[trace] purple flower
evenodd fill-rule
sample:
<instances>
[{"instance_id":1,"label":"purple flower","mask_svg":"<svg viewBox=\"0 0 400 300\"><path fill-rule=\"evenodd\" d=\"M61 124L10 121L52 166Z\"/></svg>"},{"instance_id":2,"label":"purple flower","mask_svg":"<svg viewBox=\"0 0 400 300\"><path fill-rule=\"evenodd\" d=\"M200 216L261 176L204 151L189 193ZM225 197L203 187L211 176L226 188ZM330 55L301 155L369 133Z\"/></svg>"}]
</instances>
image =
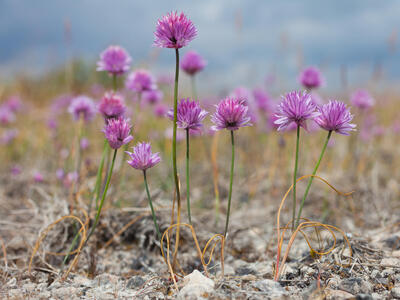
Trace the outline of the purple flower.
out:
<instances>
[{"instance_id":1,"label":"purple flower","mask_svg":"<svg viewBox=\"0 0 400 300\"><path fill-rule=\"evenodd\" d=\"M127 89L138 93L142 93L141 92L153 90L157 88L154 77L146 70L138 70L131 73L130 74L126 80L125 85Z\"/></svg>"},{"instance_id":2,"label":"purple flower","mask_svg":"<svg viewBox=\"0 0 400 300\"><path fill-rule=\"evenodd\" d=\"M5 102L5 106L11 111L15 113L21 110L22 106L22 102L20 98L21 97L16 96L12 96Z\"/></svg>"},{"instance_id":3,"label":"purple flower","mask_svg":"<svg viewBox=\"0 0 400 300\"><path fill-rule=\"evenodd\" d=\"M10 170L12 175L15 176L19 175L20 173L21 175L22 169L19 165L13 165Z\"/></svg>"},{"instance_id":4,"label":"purple flower","mask_svg":"<svg viewBox=\"0 0 400 300\"><path fill-rule=\"evenodd\" d=\"M81 138L80 143L80 147L83 151L84 150L88 148L90 144L88 139L86 137L82 137L84 138Z\"/></svg>"},{"instance_id":5,"label":"purple flower","mask_svg":"<svg viewBox=\"0 0 400 300\"><path fill-rule=\"evenodd\" d=\"M235 99L242 100L244 104L248 107L248 114L252 123L255 124L258 120L258 116L256 110L255 104L251 94L250 90L244 87L237 87L231 92L230 97Z\"/></svg>"},{"instance_id":6,"label":"purple flower","mask_svg":"<svg viewBox=\"0 0 400 300\"><path fill-rule=\"evenodd\" d=\"M1 144L2 144L6 145L10 143L16 138L18 134L18 130L14 128L13 129L9 129L4 131L2 136L0 140Z\"/></svg>"},{"instance_id":7,"label":"purple flower","mask_svg":"<svg viewBox=\"0 0 400 300\"><path fill-rule=\"evenodd\" d=\"M144 102L151 104L155 104L160 102L161 101L163 97L163 93L159 90L149 90L151 91L147 91L143 92L142 97Z\"/></svg>"},{"instance_id":8,"label":"purple flower","mask_svg":"<svg viewBox=\"0 0 400 300\"><path fill-rule=\"evenodd\" d=\"M130 142L134 138L130 135L131 127L128 120L121 117L117 119L110 119L108 123L105 126L104 130L105 136L108 141L111 148L116 149L120 148L121 146Z\"/></svg>"},{"instance_id":9,"label":"purple flower","mask_svg":"<svg viewBox=\"0 0 400 300\"><path fill-rule=\"evenodd\" d=\"M155 35L154 45L161 48L173 48L177 49L181 48L185 46L194 39L197 34L197 30L191 20L189 19L182 13L179 16L177 12L171 12L158 20L156 28Z\"/></svg>"},{"instance_id":10,"label":"purple flower","mask_svg":"<svg viewBox=\"0 0 400 300\"><path fill-rule=\"evenodd\" d=\"M44 181L44 178L42 174L38 171L36 171L33 176L33 178L36 183L40 183Z\"/></svg>"},{"instance_id":11,"label":"purple flower","mask_svg":"<svg viewBox=\"0 0 400 300\"><path fill-rule=\"evenodd\" d=\"M265 113L271 111L272 107L271 99L266 92L259 88L253 91L253 96L256 104L259 110Z\"/></svg>"},{"instance_id":12,"label":"purple flower","mask_svg":"<svg viewBox=\"0 0 400 300\"><path fill-rule=\"evenodd\" d=\"M345 135L349 135L349 131L355 130L356 125L349 123L354 119L349 110L344 103L336 100L332 100L318 108L321 114L315 118L315 122L322 128L328 131L334 131L340 134Z\"/></svg>"},{"instance_id":13,"label":"purple flower","mask_svg":"<svg viewBox=\"0 0 400 300\"><path fill-rule=\"evenodd\" d=\"M182 60L180 65L183 70L184 71L188 74L190 75L194 75L198 72L203 70L207 63L196 51L188 51L184 56Z\"/></svg>"},{"instance_id":14,"label":"purple flower","mask_svg":"<svg viewBox=\"0 0 400 300\"><path fill-rule=\"evenodd\" d=\"M161 103L160 103L155 106L153 111L156 116L157 117L162 118L160 117L165 117L166 114L168 110L168 107L165 105Z\"/></svg>"},{"instance_id":15,"label":"purple flower","mask_svg":"<svg viewBox=\"0 0 400 300\"><path fill-rule=\"evenodd\" d=\"M127 161L129 165L136 169L145 171L146 170L154 166L160 162L161 160L159 153L152 153L150 143L142 142L144 143L139 143L134 147L133 148L133 152L130 152L126 151L130 158L131 159Z\"/></svg>"},{"instance_id":16,"label":"purple flower","mask_svg":"<svg viewBox=\"0 0 400 300\"><path fill-rule=\"evenodd\" d=\"M275 124L279 125L278 131L285 129L293 122L298 126L302 127L307 130L306 120L314 119L321 114L316 110L316 105L312 101L311 96L306 92L294 91L289 93L288 93L283 97L283 101L278 105L276 116Z\"/></svg>"},{"instance_id":17,"label":"purple flower","mask_svg":"<svg viewBox=\"0 0 400 300\"><path fill-rule=\"evenodd\" d=\"M121 75L129 70L131 61L131 57L129 55L126 50L119 46L110 46L102 52L100 56L100 60L97 63L97 71L106 71L113 75Z\"/></svg>"},{"instance_id":18,"label":"purple flower","mask_svg":"<svg viewBox=\"0 0 400 300\"><path fill-rule=\"evenodd\" d=\"M186 129L198 130L203 126L202 122L208 113L200 107L199 103L195 101L191 101L188 97L187 99L183 99L178 103L177 112L177 125L179 128ZM166 115L173 121L174 119L174 112L171 108Z\"/></svg>"},{"instance_id":19,"label":"purple flower","mask_svg":"<svg viewBox=\"0 0 400 300\"><path fill-rule=\"evenodd\" d=\"M86 122L92 120L94 117L96 113L96 106L92 99L86 96L82 95L75 98L72 101L68 108L69 113L71 113L74 119L75 120L79 120L82 115L84 117L83 118Z\"/></svg>"},{"instance_id":20,"label":"purple flower","mask_svg":"<svg viewBox=\"0 0 400 300\"><path fill-rule=\"evenodd\" d=\"M315 67L307 67L300 73L299 77L299 81L304 87L308 89L312 89L320 87L323 82L324 81L320 71Z\"/></svg>"},{"instance_id":21,"label":"purple flower","mask_svg":"<svg viewBox=\"0 0 400 300\"><path fill-rule=\"evenodd\" d=\"M3 106L1 107L0 108L0 124L3 125L7 125L15 121L15 114L8 108L4 106Z\"/></svg>"},{"instance_id":22,"label":"purple flower","mask_svg":"<svg viewBox=\"0 0 400 300\"><path fill-rule=\"evenodd\" d=\"M248 106L246 106L244 100L241 100L227 97L229 98L221 100L219 104L216 105L216 112L212 115L211 120L214 124L211 128L216 131L224 129L231 130L237 130L241 127L252 126L250 122L250 118L248 114Z\"/></svg>"},{"instance_id":23,"label":"purple flower","mask_svg":"<svg viewBox=\"0 0 400 300\"><path fill-rule=\"evenodd\" d=\"M366 110L370 108L375 104L375 100L372 97L368 92L369 91L359 89L352 94L351 99L351 104L356 107L362 110Z\"/></svg>"},{"instance_id":24,"label":"purple flower","mask_svg":"<svg viewBox=\"0 0 400 300\"><path fill-rule=\"evenodd\" d=\"M105 119L106 120L113 118L119 118L119 117L124 115L126 108L124 102L124 100L122 96L116 93L112 92L107 92L103 97L98 105L98 109Z\"/></svg>"},{"instance_id":25,"label":"purple flower","mask_svg":"<svg viewBox=\"0 0 400 300\"><path fill-rule=\"evenodd\" d=\"M56 170L56 176L58 180L60 180L64 179L65 174L63 169L61 168L60 168Z\"/></svg>"}]
</instances>

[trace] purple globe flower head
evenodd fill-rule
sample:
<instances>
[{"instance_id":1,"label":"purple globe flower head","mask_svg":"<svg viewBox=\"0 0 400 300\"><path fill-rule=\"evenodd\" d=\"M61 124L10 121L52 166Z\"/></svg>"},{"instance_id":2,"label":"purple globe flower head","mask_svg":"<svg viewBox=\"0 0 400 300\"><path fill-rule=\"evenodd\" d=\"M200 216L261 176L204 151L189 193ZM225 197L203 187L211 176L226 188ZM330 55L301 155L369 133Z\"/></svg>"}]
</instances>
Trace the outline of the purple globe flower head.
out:
<instances>
[{"instance_id":1,"label":"purple globe flower head","mask_svg":"<svg viewBox=\"0 0 400 300\"><path fill-rule=\"evenodd\" d=\"M198 72L203 70L207 63L196 51L188 51L183 57L180 66L184 72L185 72L189 75L193 76L194 75Z\"/></svg>"},{"instance_id":2,"label":"purple globe flower head","mask_svg":"<svg viewBox=\"0 0 400 300\"><path fill-rule=\"evenodd\" d=\"M340 134L345 135L349 135L349 132L355 130L356 125L349 123L354 119L349 110L344 103L336 100L331 100L317 109L321 112L319 116L315 118L315 122L322 128L328 131L334 131Z\"/></svg>"},{"instance_id":3,"label":"purple globe flower head","mask_svg":"<svg viewBox=\"0 0 400 300\"><path fill-rule=\"evenodd\" d=\"M82 150L86 150L89 146L90 144L89 140L85 137L83 137L82 139L81 137L80 143L80 147Z\"/></svg>"},{"instance_id":4,"label":"purple globe flower head","mask_svg":"<svg viewBox=\"0 0 400 300\"><path fill-rule=\"evenodd\" d=\"M114 118L119 118L120 116L124 116L124 114L126 110L126 106L125 106L123 97L119 94L112 92L107 92L103 97L98 105L98 109L99 111L103 116L106 121L109 119Z\"/></svg>"},{"instance_id":5,"label":"purple globe flower head","mask_svg":"<svg viewBox=\"0 0 400 300\"><path fill-rule=\"evenodd\" d=\"M374 98L365 90L359 89L360 90L356 90L351 96L351 104L356 107L362 110L366 110L374 106L375 102Z\"/></svg>"},{"instance_id":6,"label":"purple globe flower head","mask_svg":"<svg viewBox=\"0 0 400 300\"><path fill-rule=\"evenodd\" d=\"M71 187L73 183L77 182L79 176L78 172L74 171L67 173L65 177L64 175L63 182L63 184L66 188Z\"/></svg>"},{"instance_id":7,"label":"purple globe flower head","mask_svg":"<svg viewBox=\"0 0 400 300\"><path fill-rule=\"evenodd\" d=\"M82 116L85 122L86 121L87 122L93 119L97 111L96 106L92 99L86 96L82 95L75 98L74 98L68 108L68 112L72 114L74 120L79 120Z\"/></svg>"},{"instance_id":8,"label":"purple globe flower head","mask_svg":"<svg viewBox=\"0 0 400 300\"><path fill-rule=\"evenodd\" d=\"M253 124L257 123L258 119L256 105L252 96L251 91L244 87L238 87L234 89L230 95L231 98L234 98L243 101L243 102L248 108L248 114L250 118L250 120Z\"/></svg>"},{"instance_id":9,"label":"purple globe flower head","mask_svg":"<svg viewBox=\"0 0 400 300\"><path fill-rule=\"evenodd\" d=\"M188 97L187 99L183 99L178 103L177 112L177 128L196 130L200 129L203 125L202 122L208 113L208 112L204 110L200 107L199 103L195 101L191 101ZM168 118L170 118L173 122L174 118L174 113L173 109L170 109L167 114Z\"/></svg>"},{"instance_id":10,"label":"purple globe flower head","mask_svg":"<svg viewBox=\"0 0 400 300\"><path fill-rule=\"evenodd\" d=\"M108 123L103 130L111 148L117 149L133 140L133 137L130 135L131 127L129 123L129 119L126 119L122 117L117 118L119 119L110 119Z\"/></svg>"},{"instance_id":11,"label":"purple globe flower head","mask_svg":"<svg viewBox=\"0 0 400 300\"><path fill-rule=\"evenodd\" d=\"M58 127L58 123L56 119L52 118L48 120L47 120L46 124L49 129L54 132L55 131L56 131Z\"/></svg>"},{"instance_id":12,"label":"purple globe flower head","mask_svg":"<svg viewBox=\"0 0 400 300\"><path fill-rule=\"evenodd\" d=\"M161 48L173 48L177 49L181 48L185 46L194 39L197 34L197 30L191 20L187 18L185 14L181 13L179 16L177 12L171 12L158 20L155 33L154 34L155 36L154 45Z\"/></svg>"},{"instance_id":13,"label":"purple globe flower head","mask_svg":"<svg viewBox=\"0 0 400 300\"><path fill-rule=\"evenodd\" d=\"M42 174L38 171L36 171L33 176L34 182L37 183L42 183L44 180L44 178Z\"/></svg>"},{"instance_id":14,"label":"purple globe flower head","mask_svg":"<svg viewBox=\"0 0 400 300\"><path fill-rule=\"evenodd\" d=\"M111 45L100 54L100 59L97 63L97 71L106 71L112 75L121 75L128 71L130 67L131 58L127 51L123 47Z\"/></svg>"},{"instance_id":15,"label":"purple globe flower head","mask_svg":"<svg viewBox=\"0 0 400 300\"><path fill-rule=\"evenodd\" d=\"M162 101L163 97L163 95L162 91L158 90L149 90L151 91L147 91L143 92L142 96L142 100L146 103L153 105L158 103Z\"/></svg>"},{"instance_id":16,"label":"purple globe flower head","mask_svg":"<svg viewBox=\"0 0 400 300\"><path fill-rule=\"evenodd\" d=\"M150 143L142 142L143 143L138 143L134 148L133 146L133 151L131 152L126 151L130 158L131 159L127 161L129 165L136 169L145 171L146 170L154 166L160 162L161 160L159 153L152 153Z\"/></svg>"},{"instance_id":17,"label":"purple globe flower head","mask_svg":"<svg viewBox=\"0 0 400 300\"><path fill-rule=\"evenodd\" d=\"M11 175L16 176L20 174L21 174L22 170L21 166L17 165L13 165L10 170L11 171Z\"/></svg>"},{"instance_id":18,"label":"purple globe flower head","mask_svg":"<svg viewBox=\"0 0 400 300\"><path fill-rule=\"evenodd\" d=\"M126 80L125 85L127 89L137 93L141 93L145 91L148 91L153 90L157 88L154 77L146 70L138 70L131 73L130 74Z\"/></svg>"},{"instance_id":19,"label":"purple globe flower head","mask_svg":"<svg viewBox=\"0 0 400 300\"><path fill-rule=\"evenodd\" d=\"M259 88L258 88L253 91L253 95L257 108L264 113L266 113L272 110L272 106L271 99L267 93L263 90Z\"/></svg>"},{"instance_id":20,"label":"purple globe flower head","mask_svg":"<svg viewBox=\"0 0 400 300\"><path fill-rule=\"evenodd\" d=\"M60 168L56 170L56 178L59 180L63 180L65 176L65 173L63 169L61 168Z\"/></svg>"},{"instance_id":21,"label":"purple globe flower head","mask_svg":"<svg viewBox=\"0 0 400 300\"><path fill-rule=\"evenodd\" d=\"M302 127L307 130L306 120L313 120L321 114L316 110L316 105L312 101L311 96L306 92L294 91L288 93L284 96L282 102L278 105L276 114L277 120L275 120L275 124L279 125L278 132L288 128L289 125L293 122L298 126Z\"/></svg>"},{"instance_id":22,"label":"purple globe flower head","mask_svg":"<svg viewBox=\"0 0 400 300\"><path fill-rule=\"evenodd\" d=\"M8 108L5 106L1 106L0 109L0 124L3 125L8 125L16 120L15 114Z\"/></svg>"},{"instance_id":23,"label":"purple globe flower head","mask_svg":"<svg viewBox=\"0 0 400 300\"><path fill-rule=\"evenodd\" d=\"M252 126L250 122L251 118L248 114L248 107L243 100L232 98L228 97L220 101L216 106L216 112L212 115L211 120L214 124L211 128L216 131L225 129L230 130L237 130L241 127Z\"/></svg>"},{"instance_id":24,"label":"purple globe flower head","mask_svg":"<svg viewBox=\"0 0 400 300\"><path fill-rule=\"evenodd\" d=\"M5 103L5 106L11 111L14 113L15 113L21 110L22 108L22 102L19 96L13 95L15 96L11 96Z\"/></svg>"},{"instance_id":25,"label":"purple globe flower head","mask_svg":"<svg viewBox=\"0 0 400 300\"><path fill-rule=\"evenodd\" d=\"M307 89L314 89L320 87L324 81L324 80L320 71L315 67L306 67L300 74L299 77L299 82Z\"/></svg>"},{"instance_id":26,"label":"purple globe flower head","mask_svg":"<svg viewBox=\"0 0 400 300\"><path fill-rule=\"evenodd\" d=\"M154 107L153 111L156 117L160 118L165 117L168 111L168 107L164 104L163 103L159 103Z\"/></svg>"},{"instance_id":27,"label":"purple globe flower head","mask_svg":"<svg viewBox=\"0 0 400 300\"><path fill-rule=\"evenodd\" d=\"M11 143L17 136L19 131L17 129L13 128L14 129L8 129L4 131L2 136L0 140L1 144L7 145Z\"/></svg>"},{"instance_id":28,"label":"purple globe flower head","mask_svg":"<svg viewBox=\"0 0 400 300\"><path fill-rule=\"evenodd\" d=\"M395 120L392 124L392 126L391 127L394 134L399 134L400 132L400 120Z\"/></svg>"}]
</instances>

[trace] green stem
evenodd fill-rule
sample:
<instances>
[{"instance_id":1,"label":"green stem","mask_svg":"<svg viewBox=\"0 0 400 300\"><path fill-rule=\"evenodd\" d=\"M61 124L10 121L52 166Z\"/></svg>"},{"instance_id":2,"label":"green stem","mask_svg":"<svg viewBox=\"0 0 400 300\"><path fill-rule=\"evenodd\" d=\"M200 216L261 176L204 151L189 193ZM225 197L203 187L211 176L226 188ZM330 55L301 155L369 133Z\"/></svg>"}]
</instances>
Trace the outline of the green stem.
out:
<instances>
[{"instance_id":1,"label":"green stem","mask_svg":"<svg viewBox=\"0 0 400 300\"><path fill-rule=\"evenodd\" d=\"M231 202L232 192L233 179L234 169L235 152L234 143L234 133L232 129L231 132L231 140L232 150L231 161L230 180L229 190L228 199L228 204L226 221L224 235L225 239L227 234L228 229L230 213Z\"/></svg>"},{"instance_id":2,"label":"green stem","mask_svg":"<svg viewBox=\"0 0 400 300\"><path fill-rule=\"evenodd\" d=\"M114 152L112 161L108 174L105 187L97 212L94 223L91 229L85 242L85 244L88 242L94 231L98 223L101 212L104 202L108 189L110 182L113 169L116 157L117 151L119 149L115 149Z\"/></svg>"},{"instance_id":3,"label":"green stem","mask_svg":"<svg viewBox=\"0 0 400 300\"><path fill-rule=\"evenodd\" d=\"M322 158L324 154L328 144L330 138L332 133L332 131L329 131L326 139L321 152L317 163L314 169L311 177L309 178L307 187L306 188L303 198L300 205L297 217L296 224L295 228L297 228L299 224L302 211L305 201L305 200L307 197L314 178L313 176L317 174L316 173L322 160Z\"/></svg>"},{"instance_id":4,"label":"green stem","mask_svg":"<svg viewBox=\"0 0 400 300\"><path fill-rule=\"evenodd\" d=\"M293 177L293 204L292 223L292 230L294 230L295 226L294 228L296 213L296 182L297 178L298 160L299 149L300 131L300 127L298 124L297 129L296 148L294 172Z\"/></svg>"},{"instance_id":5,"label":"green stem","mask_svg":"<svg viewBox=\"0 0 400 300\"><path fill-rule=\"evenodd\" d=\"M189 162L189 137L190 139L189 129L186 129L186 175L187 193L187 206L188 214L189 224L192 225L191 217L190 202L190 181Z\"/></svg>"},{"instance_id":6,"label":"green stem","mask_svg":"<svg viewBox=\"0 0 400 300\"><path fill-rule=\"evenodd\" d=\"M95 189L93 191L93 195L92 193L88 211L88 215L90 216L91 209L92 207L94 196L96 196L96 207L99 197L99 193L100 189L101 181L103 170L105 158L107 153L108 143L107 139L104 140L103 152L99 167L97 172L96 179Z\"/></svg>"},{"instance_id":7,"label":"green stem","mask_svg":"<svg viewBox=\"0 0 400 300\"><path fill-rule=\"evenodd\" d=\"M158 240L161 240L161 235L158 224L156 219L155 212L153 207L151 198L149 190L147 181L146 170L143 170L144 179L145 187L147 195L149 201L149 205L151 209L153 221L156 229Z\"/></svg>"},{"instance_id":8,"label":"green stem","mask_svg":"<svg viewBox=\"0 0 400 300\"><path fill-rule=\"evenodd\" d=\"M178 91L179 69L179 50L175 48L176 58L175 83L174 88L174 115L173 130L172 153L173 171L176 193L177 197L178 207L180 207L180 192L178 176L177 167L176 148L177 142L176 144L177 128L177 113Z\"/></svg>"},{"instance_id":9,"label":"green stem","mask_svg":"<svg viewBox=\"0 0 400 300\"><path fill-rule=\"evenodd\" d=\"M195 76L193 75L189 76L191 77L191 81L192 93L193 100L198 100L197 96L197 92L195 80Z\"/></svg>"},{"instance_id":10,"label":"green stem","mask_svg":"<svg viewBox=\"0 0 400 300\"><path fill-rule=\"evenodd\" d=\"M112 77L113 79L112 78L113 84L113 91L116 92L117 90L117 75L115 74L114 73Z\"/></svg>"}]
</instances>

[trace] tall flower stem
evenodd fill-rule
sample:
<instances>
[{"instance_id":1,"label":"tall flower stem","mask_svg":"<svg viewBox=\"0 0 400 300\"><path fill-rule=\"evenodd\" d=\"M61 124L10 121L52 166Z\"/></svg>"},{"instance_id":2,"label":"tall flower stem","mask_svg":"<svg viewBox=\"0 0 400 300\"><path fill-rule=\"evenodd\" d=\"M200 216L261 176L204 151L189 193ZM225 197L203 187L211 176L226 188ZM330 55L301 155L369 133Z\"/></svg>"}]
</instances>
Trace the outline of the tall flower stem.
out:
<instances>
[{"instance_id":1,"label":"tall flower stem","mask_svg":"<svg viewBox=\"0 0 400 300\"><path fill-rule=\"evenodd\" d=\"M307 197L314 178L313 176L309 178L307 187L306 188L302 201L301 201L298 213L296 222L296 226L293 228L295 229L298 227L302 211L305 201L305 200ZM324 154L328 144L330 138L332 133L332 131L329 131L326 139L319 157L317 164L316 164L314 169L312 175L316 175L316 173L322 160L322 158Z\"/></svg>"},{"instance_id":2,"label":"tall flower stem","mask_svg":"<svg viewBox=\"0 0 400 300\"><path fill-rule=\"evenodd\" d=\"M197 96L197 92L195 79L195 75L191 75L190 78L191 76L191 82L192 94L193 100L198 100Z\"/></svg>"},{"instance_id":3,"label":"tall flower stem","mask_svg":"<svg viewBox=\"0 0 400 300\"><path fill-rule=\"evenodd\" d=\"M97 172L96 179L95 187L91 198L89 206L88 215L90 216L91 209L93 204L93 199L95 199L96 207L99 205L97 205L100 194L100 189L102 176L104 165L105 158L107 154L108 150L107 151L108 146L108 142L106 138L104 141L103 152L99 167Z\"/></svg>"},{"instance_id":4,"label":"tall flower stem","mask_svg":"<svg viewBox=\"0 0 400 300\"><path fill-rule=\"evenodd\" d=\"M179 50L175 48L176 58L175 83L174 86L174 119L173 126L172 157L173 169L175 185L178 203L180 203L180 192L178 176L177 167L176 148L177 142L176 144L177 130L177 113L178 91L179 69Z\"/></svg>"},{"instance_id":5,"label":"tall flower stem","mask_svg":"<svg viewBox=\"0 0 400 300\"><path fill-rule=\"evenodd\" d=\"M295 163L293 177L293 204L292 223L292 230L294 231L295 229L294 224L295 226L296 208L296 183L297 177L298 161L299 149L300 131L300 127L298 124L297 129L296 145L295 156Z\"/></svg>"},{"instance_id":6,"label":"tall flower stem","mask_svg":"<svg viewBox=\"0 0 400 300\"><path fill-rule=\"evenodd\" d=\"M190 139L189 129L186 129L186 178L187 192L186 190L187 197L186 195L187 201L187 208L188 214L189 224L192 225L191 217L190 202L190 177L189 158L189 137Z\"/></svg>"},{"instance_id":7,"label":"tall flower stem","mask_svg":"<svg viewBox=\"0 0 400 300\"><path fill-rule=\"evenodd\" d=\"M173 130L172 153L173 172L175 185L177 203L178 217L178 225L180 222L180 213L181 205L180 190L178 174L177 169L176 146L177 145L176 141L177 131L177 112L178 92L179 70L179 49L175 48L176 60L175 80L174 89L174 115ZM175 245L173 265L175 265L177 252L179 247L179 224L176 231L176 240Z\"/></svg>"},{"instance_id":8,"label":"tall flower stem","mask_svg":"<svg viewBox=\"0 0 400 300\"><path fill-rule=\"evenodd\" d=\"M232 129L231 132L231 143L232 149L231 162L230 177L230 181L228 199L228 204L226 221L224 233L224 237L226 238L227 233L228 229L230 213L231 204L232 190L233 183L234 165L235 157L234 138L234 133Z\"/></svg>"},{"instance_id":9,"label":"tall flower stem","mask_svg":"<svg viewBox=\"0 0 400 300\"><path fill-rule=\"evenodd\" d=\"M117 90L117 76L118 75L114 74L112 76L113 80L112 78L113 86L113 91L116 92Z\"/></svg>"},{"instance_id":10,"label":"tall flower stem","mask_svg":"<svg viewBox=\"0 0 400 300\"><path fill-rule=\"evenodd\" d=\"M151 209L153 221L156 229L157 235L158 240L161 240L161 235L158 224L156 219L155 212L153 207L151 198L149 190L147 181L146 170L143 170L144 179L145 187L147 195L149 201L149 205Z\"/></svg>"},{"instance_id":11,"label":"tall flower stem","mask_svg":"<svg viewBox=\"0 0 400 300\"><path fill-rule=\"evenodd\" d=\"M100 216L101 212L104 202L108 189L110 182L112 173L114 166L115 161L117 152L117 149L115 149L114 152L111 165L107 176L105 188L103 192L102 196L97 212L94 223L91 229L85 242L85 244L88 242L94 231L98 223Z\"/></svg>"}]
</instances>

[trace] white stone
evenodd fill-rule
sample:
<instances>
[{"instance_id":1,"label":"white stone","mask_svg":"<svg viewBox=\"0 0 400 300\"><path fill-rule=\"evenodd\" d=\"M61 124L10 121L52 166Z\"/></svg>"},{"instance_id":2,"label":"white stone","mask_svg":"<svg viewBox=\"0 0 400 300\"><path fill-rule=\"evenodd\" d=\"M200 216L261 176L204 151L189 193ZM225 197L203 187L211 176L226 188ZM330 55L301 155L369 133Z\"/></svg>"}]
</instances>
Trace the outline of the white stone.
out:
<instances>
[{"instance_id":1,"label":"white stone","mask_svg":"<svg viewBox=\"0 0 400 300\"><path fill-rule=\"evenodd\" d=\"M179 292L177 298L180 299L208 299L210 293L214 292L214 282L212 279L208 278L201 274L198 270L194 270L192 273L184 277L183 282L184 286Z\"/></svg>"}]
</instances>

